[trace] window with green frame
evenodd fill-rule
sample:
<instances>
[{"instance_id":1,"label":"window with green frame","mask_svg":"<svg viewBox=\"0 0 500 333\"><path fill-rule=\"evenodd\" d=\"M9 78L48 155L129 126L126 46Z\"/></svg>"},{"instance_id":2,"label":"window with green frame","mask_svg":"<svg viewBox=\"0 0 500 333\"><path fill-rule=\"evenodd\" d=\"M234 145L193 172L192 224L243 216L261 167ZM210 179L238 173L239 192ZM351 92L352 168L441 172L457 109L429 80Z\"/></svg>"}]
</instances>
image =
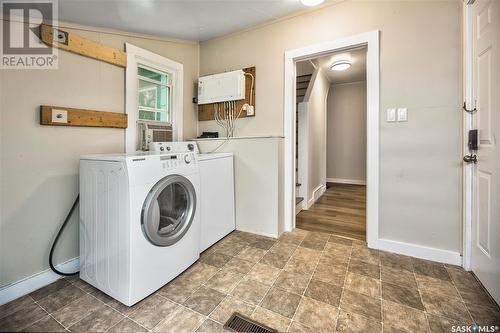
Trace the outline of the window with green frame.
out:
<instances>
[{"instance_id":1,"label":"window with green frame","mask_svg":"<svg viewBox=\"0 0 500 333\"><path fill-rule=\"evenodd\" d=\"M171 78L169 74L143 65L139 65L137 74L138 78L138 119L146 121L156 121L168 123L171 123L171 93L172 89L171 84Z\"/></svg>"}]
</instances>

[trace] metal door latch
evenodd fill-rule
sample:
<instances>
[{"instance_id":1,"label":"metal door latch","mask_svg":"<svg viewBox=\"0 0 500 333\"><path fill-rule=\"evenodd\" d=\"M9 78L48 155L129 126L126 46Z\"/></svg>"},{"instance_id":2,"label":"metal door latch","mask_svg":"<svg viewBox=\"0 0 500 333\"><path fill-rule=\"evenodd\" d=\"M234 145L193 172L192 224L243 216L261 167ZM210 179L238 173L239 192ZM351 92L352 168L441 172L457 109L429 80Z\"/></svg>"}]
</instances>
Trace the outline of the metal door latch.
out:
<instances>
[{"instance_id":1,"label":"metal door latch","mask_svg":"<svg viewBox=\"0 0 500 333\"><path fill-rule=\"evenodd\" d=\"M476 164L478 162L477 155L473 154L469 155L465 155L463 158L463 161L467 163L472 163Z\"/></svg>"}]
</instances>

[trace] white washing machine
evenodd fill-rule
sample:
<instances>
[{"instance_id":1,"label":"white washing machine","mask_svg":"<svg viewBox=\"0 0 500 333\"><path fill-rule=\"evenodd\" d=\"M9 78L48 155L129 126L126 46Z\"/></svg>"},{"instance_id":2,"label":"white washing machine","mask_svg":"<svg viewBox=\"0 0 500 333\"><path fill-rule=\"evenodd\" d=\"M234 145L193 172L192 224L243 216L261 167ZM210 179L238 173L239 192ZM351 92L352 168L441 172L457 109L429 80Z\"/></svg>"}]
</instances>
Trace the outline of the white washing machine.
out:
<instances>
[{"instance_id":1,"label":"white washing machine","mask_svg":"<svg viewBox=\"0 0 500 333\"><path fill-rule=\"evenodd\" d=\"M209 153L207 154L197 154L198 164L200 172L200 186L201 194L200 198L201 216L201 225L200 250L203 251L236 229L235 215L234 157L232 153ZM150 151L163 152L168 152L175 151L177 143L165 142L150 143ZM198 148L195 142L188 142L185 144L191 144L195 152L198 153Z\"/></svg>"},{"instance_id":2,"label":"white washing machine","mask_svg":"<svg viewBox=\"0 0 500 333\"><path fill-rule=\"evenodd\" d=\"M141 153L114 155L94 155L82 156L80 162L80 277L87 282L126 305L131 306L155 291L177 276L197 260L200 252L200 190L198 165L193 147L180 142L175 153Z\"/></svg>"}]
</instances>

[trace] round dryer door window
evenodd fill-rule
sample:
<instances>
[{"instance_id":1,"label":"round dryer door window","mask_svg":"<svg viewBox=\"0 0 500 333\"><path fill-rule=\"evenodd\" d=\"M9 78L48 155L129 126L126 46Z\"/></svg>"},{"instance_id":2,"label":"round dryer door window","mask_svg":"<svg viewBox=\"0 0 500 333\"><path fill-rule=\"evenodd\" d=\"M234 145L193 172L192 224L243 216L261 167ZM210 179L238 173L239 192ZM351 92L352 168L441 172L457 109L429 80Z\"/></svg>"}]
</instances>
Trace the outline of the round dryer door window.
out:
<instances>
[{"instance_id":1,"label":"round dryer door window","mask_svg":"<svg viewBox=\"0 0 500 333\"><path fill-rule=\"evenodd\" d=\"M196 207L196 195L195 190L191 182L185 177L178 175L172 175L164 178L154 185L147 197L143 205L141 222L143 231L146 237L153 245L160 246L169 246L174 244L180 240L188 230L193 221Z\"/></svg>"}]
</instances>

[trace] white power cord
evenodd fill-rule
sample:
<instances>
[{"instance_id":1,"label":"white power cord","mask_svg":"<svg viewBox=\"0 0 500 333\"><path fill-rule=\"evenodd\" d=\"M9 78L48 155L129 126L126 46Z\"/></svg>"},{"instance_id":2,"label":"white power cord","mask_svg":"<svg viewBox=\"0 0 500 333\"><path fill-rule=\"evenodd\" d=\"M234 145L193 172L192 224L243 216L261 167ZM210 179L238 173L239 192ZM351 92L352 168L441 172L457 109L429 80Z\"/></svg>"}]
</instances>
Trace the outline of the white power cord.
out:
<instances>
[{"instance_id":1,"label":"white power cord","mask_svg":"<svg viewBox=\"0 0 500 333\"><path fill-rule=\"evenodd\" d=\"M208 154L216 152L218 150L225 144L229 141L229 137L225 137L227 138L214 149L206 153Z\"/></svg>"},{"instance_id":2,"label":"white power cord","mask_svg":"<svg viewBox=\"0 0 500 333\"><path fill-rule=\"evenodd\" d=\"M234 137L236 125L236 122L241 115L244 108L244 105L240 109L237 115L235 115L236 107L236 101L231 101L227 102L223 102L223 111L221 115L220 104L218 103L214 104L214 118L218 125L222 127L226 131L226 136L225 140L221 143L214 149L207 153L213 153L220 149L224 145L230 140L230 138Z\"/></svg>"},{"instance_id":3,"label":"white power cord","mask_svg":"<svg viewBox=\"0 0 500 333\"><path fill-rule=\"evenodd\" d=\"M236 101L231 101L227 102L222 102L222 112L220 103L215 103L213 107L214 107L214 119L218 125L222 127L226 133L226 137L234 137L235 132L236 128L236 122L240 117L243 110L246 104L245 103L236 115Z\"/></svg>"}]
</instances>

